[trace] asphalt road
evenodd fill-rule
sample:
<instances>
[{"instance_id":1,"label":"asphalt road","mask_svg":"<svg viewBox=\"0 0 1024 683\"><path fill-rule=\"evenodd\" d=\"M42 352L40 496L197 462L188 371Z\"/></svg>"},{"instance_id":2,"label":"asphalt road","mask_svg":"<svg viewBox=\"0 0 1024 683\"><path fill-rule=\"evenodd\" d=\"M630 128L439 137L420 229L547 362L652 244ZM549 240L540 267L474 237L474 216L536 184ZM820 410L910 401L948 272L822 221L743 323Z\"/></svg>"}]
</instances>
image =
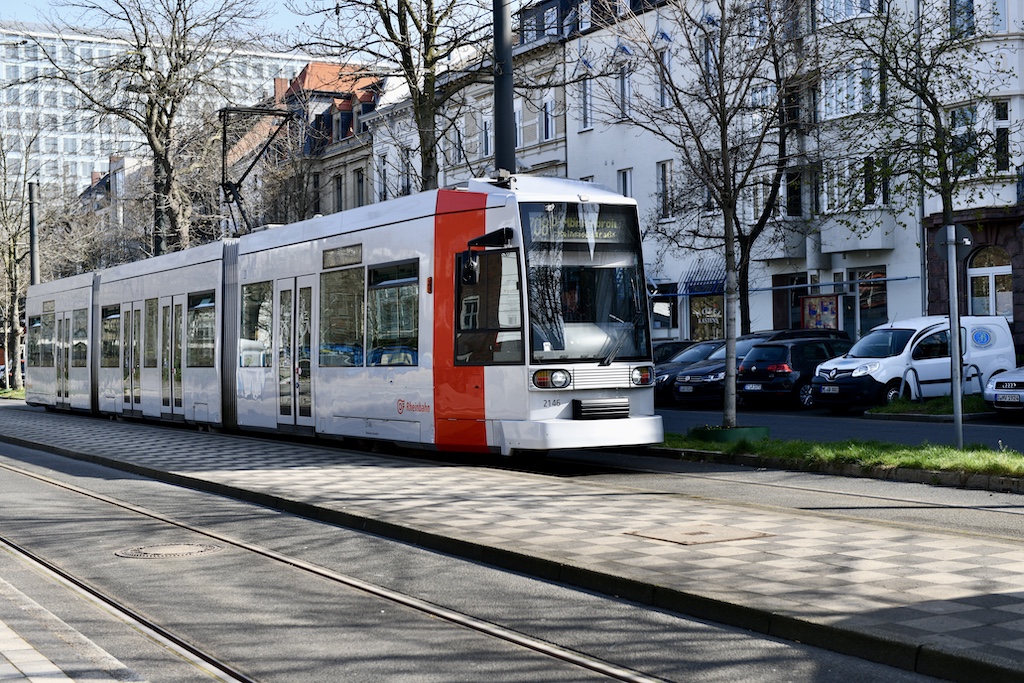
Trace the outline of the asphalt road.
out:
<instances>
[{"instance_id":1,"label":"asphalt road","mask_svg":"<svg viewBox=\"0 0 1024 683\"><path fill-rule=\"evenodd\" d=\"M262 681L448 681L461 680L518 681L605 680L592 673L347 589L343 589L232 547L210 555L161 559L127 559L114 554L126 548L204 542L196 532L137 515L0 468L0 531L18 541ZM920 681L923 677L845 656L680 617L491 568L346 529L341 529L236 501L151 481L98 466L0 444L0 461L29 469L133 504L440 605L667 680L692 681ZM132 636L95 628L95 615L35 586L27 586L38 601L152 681L179 680L163 675L152 651L136 655ZM4 578L25 573L0 561Z\"/></svg>"},{"instance_id":2,"label":"asphalt road","mask_svg":"<svg viewBox=\"0 0 1024 683\"><path fill-rule=\"evenodd\" d=\"M851 439L867 439L912 445L929 444L955 445L956 441L955 427L952 422L922 422L910 420L886 420L870 419L856 413L837 416L825 410L790 410L741 409L738 413L738 425L743 426L769 426L771 438L789 440L796 439L820 442L833 442ZM965 420L963 439L965 445L981 444L994 449L1009 448L1024 453L1024 423L990 417L979 420ZM662 415L666 433L685 434L689 428L707 425L721 425L723 412L720 408L704 410L663 407L656 411Z\"/></svg>"}]
</instances>

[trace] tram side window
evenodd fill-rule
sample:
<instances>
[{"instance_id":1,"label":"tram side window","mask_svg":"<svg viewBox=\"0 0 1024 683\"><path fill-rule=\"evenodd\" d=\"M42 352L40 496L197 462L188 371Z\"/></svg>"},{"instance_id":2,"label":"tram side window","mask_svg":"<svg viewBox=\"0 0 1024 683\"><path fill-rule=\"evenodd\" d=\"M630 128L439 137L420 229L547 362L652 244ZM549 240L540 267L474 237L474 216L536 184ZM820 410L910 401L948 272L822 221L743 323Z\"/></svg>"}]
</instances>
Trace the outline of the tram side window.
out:
<instances>
[{"instance_id":1,"label":"tram side window","mask_svg":"<svg viewBox=\"0 0 1024 683\"><path fill-rule=\"evenodd\" d=\"M343 367L362 366L364 358L364 269L360 267L322 273L320 292L319 367Z\"/></svg>"},{"instance_id":2,"label":"tram side window","mask_svg":"<svg viewBox=\"0 0 1024 683\"><path fill-rule=\"evenodd\" d=\"M213 291L188 294L187 344L186 355L186 366L191 367L214 367L215 351L215 295Z\"/></svg>"},{"instance_id":3,"label":"tram side window","mask_svg":"<svg viewBox=\"0 0 1024 683\"><path fill-rule=\"evenodd\" d=\"M367 329L369 350L367 364L374 366L418 366L418 325L419 301L418 261L368 269Z\"/></svg>"},{"instance_id":4,"label":"tram side window","mask_svg":"<svg viewBox=\"0 0 1024 683\"><path fill-rule=\"evenodd\" d=\"M456 315L456 363L462 365L506 363L522 363L524 359L520 273L518 252L512 251L478 253L479 269L475 284L460 282ZM456 272L463 272L460 262Z\"/></svg>"},{"instance_id":5,"label":"tram side window","mask_svg":"<svg viewBox=\"0 0 1024 683\"><path fill-rule=\"evenodd\" d=\"M272 367L273 355L273 283L269 281L242 285L239 360L240 367Z\"/></svg>"},{"instance_id":6,"label":"tram side window","mask_svg":"<svg viewBox=\"0 0 1024 683\"><path fill-rule=\"evenodd\" d=\"M145 300L144 319L144 350L143 359L144 367L150 368L154 368L158 366L158 333L157 333L159 322L158 316L159 304L158 299L153 298Z\"/></svg>"},{"instance_id":7,"label":"tram side window","mask_svg":"<svg viewBox=\"0 0 1024 683\"><path fill-rule=\"evenodd\" d=\"M101 313L102 320L101 337L101 367L110 368L120 367L120 306L103 307Z\"/></svg>"},{"instance_id":8,"label":"tram side window","mask_svg":"<svg viewBox=\"0 0 1024 683\"><path fill-rule=\"evenodd\" d=\"M32 316L28 318L28 324L26 344L26 363L28 367L40 367L40 350L41 320L40 316Z\"/></svg>"},{"instance_id":9,"label":"tram side window","mask_svg":"<svg viewBox=\"0 0 1024 683\"><path fill-rule=\"evenodd\" d=\"M41 329L39 346L40 354L40 367L53 367L55 361L54 357L55 339L55 313L43 313L41 316Z\"/></svg>"},{"instance_id":10,"label":"tram side window","mask_svg":"<svg viewBox=\"0 0 1024 683\"><path fill-rule=\"evenodd\" d=\"M88 332L88 309L75 309L72 314L72 332L71 367L87 367Z\"/></svg>"}]
</instances>

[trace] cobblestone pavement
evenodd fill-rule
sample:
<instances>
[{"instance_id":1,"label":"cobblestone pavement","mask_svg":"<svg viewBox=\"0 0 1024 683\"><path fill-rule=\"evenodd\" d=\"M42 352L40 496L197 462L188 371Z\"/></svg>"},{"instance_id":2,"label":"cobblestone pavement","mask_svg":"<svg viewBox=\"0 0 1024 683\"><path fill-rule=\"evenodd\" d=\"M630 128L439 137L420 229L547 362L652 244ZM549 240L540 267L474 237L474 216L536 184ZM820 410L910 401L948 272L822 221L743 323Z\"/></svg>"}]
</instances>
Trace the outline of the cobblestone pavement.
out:
<instances>
[{"instance_id":1,"label":"cobblestone pavement","mask_svg":"<svg viewBox=\"0 0 1024 683\"><path fill-rule=\"evenodd\" d=\"M0 408L0 441L30 445L172 480L181 480L326 519L571 584L948 679L977 681L1024 680L1024 543L951 533L932 533L885 524L840 520L802 512L776 512L704 501L685 496L626 490L592 482L575 482L530 474L370 456L341 449L47 413L26 409Z\"/></svg>"}]
</instances>

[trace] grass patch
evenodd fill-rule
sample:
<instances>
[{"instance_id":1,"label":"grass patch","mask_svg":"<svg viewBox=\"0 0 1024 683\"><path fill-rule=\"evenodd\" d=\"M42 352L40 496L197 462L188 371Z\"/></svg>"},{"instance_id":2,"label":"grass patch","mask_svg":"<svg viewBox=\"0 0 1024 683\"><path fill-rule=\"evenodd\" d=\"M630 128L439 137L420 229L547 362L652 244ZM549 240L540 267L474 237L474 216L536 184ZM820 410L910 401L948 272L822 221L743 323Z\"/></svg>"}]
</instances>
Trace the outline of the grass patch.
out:
<instances>
[{"instance_id":1,"label":"grass patch","mask_svg":"<svg viewBox=\"0 0 1024 683\"><path fill-rule=\"evenodd\" d=\"M944 396L926 400L922 402L901 398L885 406L878 406L871 408L867 412L878 414L914 414L937 415L953 415L953 401L951 396ZM991 412L990 408L986 405L982 396L978 395L969 395L963 397L962 409L964 413L978 413Z\"/></svg>"},{"instance_id":2,"label":"grass patch","mask_svg":"<svg viewBox=\"0 0 1024 683\"><path fill-rule=\"evenodd\" d=\"M851 440L843 442L825 443L768 439L752 443L725 444L702 441L675 434L667 434L665 445L675 449L711 451L729 454L755 454L792 463L794 467L811 469L824 465L859 465L863 467L902 468L1024 477L1024 455L1011 449L994 450L978 445L968 445L962 451L950 446L929 445L910 446L885 442Z\"/></svg>"},{"instance_id":3,"label":"grass patch","mask_svg":"<svg viewBox=\"0 0 1024 683\"><path fill-rule=\"evenodd\" d=\"M23 388L18 390L6 389L0 389L0 399L4 399L25 400L25 391Z\"/></svg>"}]
</instances>

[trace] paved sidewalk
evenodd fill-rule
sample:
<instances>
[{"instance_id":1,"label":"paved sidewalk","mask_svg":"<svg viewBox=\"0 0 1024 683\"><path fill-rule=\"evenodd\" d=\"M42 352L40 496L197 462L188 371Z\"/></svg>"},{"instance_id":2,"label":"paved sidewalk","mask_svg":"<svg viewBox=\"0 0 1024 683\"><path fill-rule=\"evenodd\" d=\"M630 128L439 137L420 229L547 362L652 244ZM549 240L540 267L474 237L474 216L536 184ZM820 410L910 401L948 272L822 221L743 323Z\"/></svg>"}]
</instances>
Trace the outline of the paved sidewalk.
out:
<instances>
[{"instance_id":1,"label":"paved sidewalk","mask_svg":"<svg viewBox=\"0 0 1024 683\"><path fill-rule=\"evenodd\" d=\"M15 632L4 622L0 620L0 681L6 682L37 681L46 681L50 683L74 683L73 679L69 678L51 661Z\"/></svg>"},{"instance_id":2,"label":"paved sidewalk","mask_svg":"<svg viewBox=\"0 0 1024 683\"><path fill-rule=\"evenodd\" d=\"M594 483L552 479L529 474L372 457L332 448L5 408L0 409L0 441L30 445L216 491L228 491L248 499L570 584L947 679L967 681L1024 681L1024 543L956 534L930 533L888 525L823 518L811 513L780 513L665 494L627 491Z\"/></svg>"}]
</instances>

